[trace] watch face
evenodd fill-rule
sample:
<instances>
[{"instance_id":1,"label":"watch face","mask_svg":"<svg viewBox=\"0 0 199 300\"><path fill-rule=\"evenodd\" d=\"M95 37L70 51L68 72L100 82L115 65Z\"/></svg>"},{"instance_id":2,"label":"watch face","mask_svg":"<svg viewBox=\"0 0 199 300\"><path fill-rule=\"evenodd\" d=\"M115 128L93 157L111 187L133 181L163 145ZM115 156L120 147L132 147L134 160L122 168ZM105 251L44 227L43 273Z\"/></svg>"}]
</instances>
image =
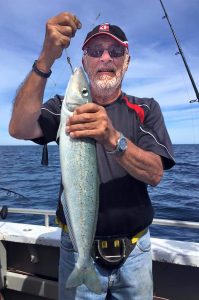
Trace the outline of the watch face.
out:
<instances>
[{"instance_id":1,"label":"watch face","mask_svg":"<svg viewBox=\"0 0 199 300\"><path fill-rule=\"evenodd\" d=\"M120 134L120 138L118 140L116 148L114 151L107 151L108 154L113 155L120 155L124 153L127 148L127 140L125 136L121 133Z\"/></svg>"},{"instance_id":2,"label":"watch face","mask_svg":"<svg viewBox=\"0 0 199 300\"><path fill-rule=\"evenodd\" d=\"M119 142L119 147L121 152L122 150L122 152L126 150L127 146L127 141L125 137L122 137Z\"/></svg>"}]
</instances>

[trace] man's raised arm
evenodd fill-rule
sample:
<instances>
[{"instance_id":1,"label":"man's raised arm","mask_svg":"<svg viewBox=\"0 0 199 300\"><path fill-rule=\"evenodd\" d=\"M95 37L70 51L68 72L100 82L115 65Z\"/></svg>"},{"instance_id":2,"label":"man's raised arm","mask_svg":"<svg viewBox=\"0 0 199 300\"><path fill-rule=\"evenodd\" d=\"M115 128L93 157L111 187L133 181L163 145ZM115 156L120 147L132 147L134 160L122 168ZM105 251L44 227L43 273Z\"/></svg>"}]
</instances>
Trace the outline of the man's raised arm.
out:
<instances>
[{"instance_id":1,"label":"man's raised arm","mask_svg":"<svg viewBox=\"0 0 199 300\"><path fill-rule=\"evenodd\" d=\"M52 66L55 60L61 56L64 48L68 47L70 43L70 39L75 35L77 29L81 29L81 24L77 17L69 13L62 13L48 20L46 26L46 33L42 51L37 61L35 61L33 69L28 75L19 89L15 98L14 103L13 110L9 126L9 132L11 136L20 139L31 139L41 137L43 133L38 122L41 111L41 106L43 101L43 97L47 79L50 75Z\"/></svg>"}]
</instances>

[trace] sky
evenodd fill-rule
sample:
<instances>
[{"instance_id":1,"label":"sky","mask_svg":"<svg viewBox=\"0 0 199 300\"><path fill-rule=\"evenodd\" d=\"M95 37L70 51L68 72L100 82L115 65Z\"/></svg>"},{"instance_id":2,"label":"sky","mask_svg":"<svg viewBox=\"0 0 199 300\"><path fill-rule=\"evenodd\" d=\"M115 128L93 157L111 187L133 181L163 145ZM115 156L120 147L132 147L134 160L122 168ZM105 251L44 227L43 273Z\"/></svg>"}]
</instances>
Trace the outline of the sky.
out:
<instances>
[{"instance_id":1,"label":"sky","mask_svg":"<svg viewBox=\"0 0 199 300\"><path fill-rule=\"evenodd\" d=\"M72 40L67 52L70 57L74 67L81 65L82 52L81 47L87 33L97 24L107 22L120 26L124 31L128 39L131 58L130 66L123 81L122 90L131 95L142 97L153 97L159 102L171 140L175 144L199 144L199 102L190 104L188 100L197 99L180 55L175 55L178 50L166 19L163 19L164 13L159 0L102 0L98 1L88 0L81 1L71 0L0 0L0 114L0 145L28 145L34 143L15 139L9 136L8 126L11 115L13 102L18 88L30 71L33 63L38 57L41 51L45 33L45 24L48 19L64 11L70 12L76 15L82 23L82 28ZM198 53L199 43L198 29L199 25L199 0L163 0L167 12L191 71L197 87L199 88L199 57ZM52 74L47 84L44 97L44 102L56 94L64 94L71 72L66 60L66 54L64 51L62 57L56 61L52 68Z\"/></svg>"}]
</instances>

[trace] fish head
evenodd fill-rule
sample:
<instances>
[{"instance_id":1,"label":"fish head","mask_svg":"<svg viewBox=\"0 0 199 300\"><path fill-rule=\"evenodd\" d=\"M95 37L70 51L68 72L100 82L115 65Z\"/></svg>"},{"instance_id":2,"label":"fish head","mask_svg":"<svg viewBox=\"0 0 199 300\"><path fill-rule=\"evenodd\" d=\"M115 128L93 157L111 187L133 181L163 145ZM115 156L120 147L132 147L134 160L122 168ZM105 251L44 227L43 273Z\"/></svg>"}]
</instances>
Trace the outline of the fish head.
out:
<instances>
[{"instance_id":1,"label":"fish head","mask_svg":"<svg viewBox=\"0 0 199 300\"><path fill-rule=\"evenodd\" d=\"M63 104L68 111L72 112L79 106L87 103L92 102L92 99L88 80L82 67L77 67L79 68L76 68L73 74L72 74L68 84L63 102Z\"/></svg>"}]
</instances>

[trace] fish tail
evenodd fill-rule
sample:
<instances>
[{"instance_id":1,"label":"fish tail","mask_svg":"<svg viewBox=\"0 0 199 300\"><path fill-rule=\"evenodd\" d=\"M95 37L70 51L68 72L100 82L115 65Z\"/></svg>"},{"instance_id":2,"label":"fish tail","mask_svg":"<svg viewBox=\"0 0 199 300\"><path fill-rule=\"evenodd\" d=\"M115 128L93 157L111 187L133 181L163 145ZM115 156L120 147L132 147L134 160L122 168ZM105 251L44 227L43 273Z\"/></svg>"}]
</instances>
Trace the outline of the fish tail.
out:
<instances>
[{"instance_id":1,"label":"fish tail","mask_svg":"<svg viewBox=\"0 0 199 300\"><path fill-rule=\"evenodd\" d=\"M100 281L94 268L93 263L91 263L87 269L80 269L76 266L70 275L66 283L66 288L70 288L80 286L81 284L85 284L89 290L97 294L102 294L103 292L103 290Z\"/></svg>"}]
</instances>

